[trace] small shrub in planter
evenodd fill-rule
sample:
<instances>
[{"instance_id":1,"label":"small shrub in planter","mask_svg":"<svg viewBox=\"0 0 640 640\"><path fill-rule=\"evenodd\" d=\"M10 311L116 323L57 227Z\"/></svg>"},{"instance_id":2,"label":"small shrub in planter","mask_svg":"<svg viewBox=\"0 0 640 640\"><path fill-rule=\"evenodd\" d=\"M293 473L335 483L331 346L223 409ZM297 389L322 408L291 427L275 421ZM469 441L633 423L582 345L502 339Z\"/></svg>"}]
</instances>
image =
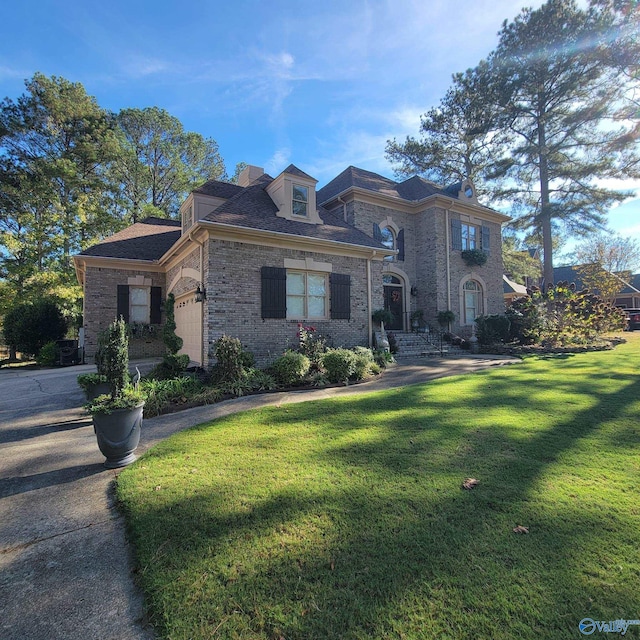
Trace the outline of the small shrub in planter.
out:
<instances>
[{"instance_id":1,"label":"small shrub in planter","mask_svg":"<svg viewBox=\"0 0 640 640\"><path fill-rule=\"evenodd\" d=\"M333 383L346 382L354 375L356 363L356 355L352 350L341 348L328 350L322 357L321 364L329 381Z\"/></svg>"},{"instance_id":2,"label":"small shrub in planter","mask_svg":"<svg viewBox=\"0 0 640 640\"><path fill-rule=\"evenodd\" d=\"M455 319L455 315L453 311L449 310L443 310L438 313L437 318L438 322L442 328L449 328L451 324Z\"/></svg>"},{"instance_id":3,"label":"small shrub in planter","mask_svg":"<svg viewBox=\"0 0 640 640\"><path fill-rule=\"evenodd\" d=\"M394 317L391 311L387 309L379 309L372 312L372 317L373 321L379 325L382 323L386 326L393 324Z\"/></svg>"},{"instance_id":4,"label":"small shrub in planter","mask_svg":"<svg viewBox=\"0 0 640 640\"><path fill-rule=\"evenodd\" d=\"M270 367L270 372L275 378L278 383L284 386L290 386L298 384L302 381L309 371L311 364L310 359L306 356L295 351L288 350L280 357L274 361Z\"/></svg>"},{"instance_id":5,"label":"small shrub in planter","mask_svg":"<svg viewBox=\"0 0 640 640\"><path fill-rule=\"evenodd\" d=\"M99 396L85 406L92 415L99 447L106 459L105 466L110 469L127 465L135 460L134 452L139 442L144 402L144 395L137 389L130 385L128 369L128 336L125 322L121 319L113 322L106 331L101 348L101 368L110 387L110 393Z\"/></svg>"},{"instance_id":6,"label":"small shrub in planter","mask_svg":"<svg viewBox=\"0 0 640 640\"><path fill-rule=\"evenodd\" d=\"M461 256L467 266L483 266L487 261L487 253L479 249L469 249L461 251Z\"/></svg>"}]
</instances>

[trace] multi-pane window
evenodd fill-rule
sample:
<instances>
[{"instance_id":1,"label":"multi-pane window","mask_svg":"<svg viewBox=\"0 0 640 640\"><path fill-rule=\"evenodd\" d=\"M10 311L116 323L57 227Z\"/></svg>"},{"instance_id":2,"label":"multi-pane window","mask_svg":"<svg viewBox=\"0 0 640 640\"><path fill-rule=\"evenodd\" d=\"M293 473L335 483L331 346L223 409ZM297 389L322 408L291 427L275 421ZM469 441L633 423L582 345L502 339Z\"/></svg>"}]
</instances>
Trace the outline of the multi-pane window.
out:
<instances>
[{"instance_id":1,"label":"multi-pane window","mask_svg":"<svg viewBox=\"0 0 640 640\"><path fill-rule=\"evenodd\" d=\"M309 191L307 187L293 184L292 211L294 215L307 217L308 207Z\"/></svg>"},{"instance_id":2,"label":"multi-pane window","mask_svg":"<svg viewBox=\"0 0 640 640\"><path fill-rule=\"evenodd\" d=\"M396 248L396 243L395 236L393 232L390 228L386 227L382 227L380 230L381 238L381 243L386 247L392 250ZM394 261L395 256L391 255L392 256L385 256L384 261Z\"/></svg>"},{"instance_id":3,"label":"multi-pane window","mask_svg":"<svg viewBox=\"0 0 640 640\"><path fill-rule=\"evenodd\" d=\"M326 275L306 272L299 272L289 271L287 275L286 283L287 317L295 319L312 318L324 318L327 314L327 282Z\"/></svg>"},{"instance_id":4,"label":"multi-pane window","mask_svg":"<svg viewBox=\"0 0 640 640\"><path fill-rule=\"evenodd\" d=\"M481 285L477 282L469 279L463 286L463 301L464 307L463 312L464 322L466 325L470 325L474 323L475 318L482 314L482 290Z\"/></svg>"},{"instance_id":5,"label":"multi-pane window","mask_svg":"<svg viewBox=\"0 0 640 640\"><path fill-rule=\"evenodd\" d=\"M462 250L480 249L480 236L478 227L463 223L461 224L462 242Z\"/></svg>"},{"instance_id":6,"label":"multi-pane window","mask_svg":"<svg viewBox=\"0 0 640 640\"><path fill-rule=\"evenodd\" d=\"M139 287L131 286L129 289L129 322L149 323L150 319L150 287Z\"/></svg>"}]
</instances>

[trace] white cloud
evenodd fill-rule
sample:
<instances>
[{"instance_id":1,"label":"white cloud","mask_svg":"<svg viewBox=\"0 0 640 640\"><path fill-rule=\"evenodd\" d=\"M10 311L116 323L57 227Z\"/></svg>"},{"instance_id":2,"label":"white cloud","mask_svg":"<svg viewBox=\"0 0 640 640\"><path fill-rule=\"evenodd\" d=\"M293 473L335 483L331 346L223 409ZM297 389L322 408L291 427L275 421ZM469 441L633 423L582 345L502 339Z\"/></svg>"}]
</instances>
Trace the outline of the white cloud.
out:
<instances>
[{"instance_id":1,"label":"white cloud","mask_svg":"<svg viewBox=\"0 0 640 640\"><path fill-rule=\"evenodd\" d=\"M279 147L274 153L265 163L265 172L274 176L280 174L291 162L291 149L287 147Z\"/></svg>"}]
</instances>

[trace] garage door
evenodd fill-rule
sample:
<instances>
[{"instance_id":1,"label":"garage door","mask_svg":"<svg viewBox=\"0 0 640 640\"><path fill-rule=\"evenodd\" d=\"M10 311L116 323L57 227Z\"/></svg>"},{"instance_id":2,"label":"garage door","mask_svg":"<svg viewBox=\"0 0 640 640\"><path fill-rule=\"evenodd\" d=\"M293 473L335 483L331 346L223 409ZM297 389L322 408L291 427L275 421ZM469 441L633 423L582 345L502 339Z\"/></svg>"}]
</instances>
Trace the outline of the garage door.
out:
<instances>
[{"instance_id":1,"label":"garage door","mask_svg":"<svg viewBox=\"0 0 640 640\"><path fill-rule=\"evenodd\" d=\"M174 310L176 326L176 334L183 339L183 346L179 353L182 354L188 354L193 363L201 364L202 329L201 324L202 303L196 303L194 293L176 298Z\"/></svg>"}]
</instances>

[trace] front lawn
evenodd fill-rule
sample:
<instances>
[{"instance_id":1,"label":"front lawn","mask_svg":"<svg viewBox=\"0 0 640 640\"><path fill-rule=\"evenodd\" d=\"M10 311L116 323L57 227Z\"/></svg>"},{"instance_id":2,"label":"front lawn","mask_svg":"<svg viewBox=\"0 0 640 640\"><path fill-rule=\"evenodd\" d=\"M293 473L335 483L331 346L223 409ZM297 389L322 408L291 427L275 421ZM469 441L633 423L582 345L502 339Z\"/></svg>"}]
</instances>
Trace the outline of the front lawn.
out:
<instances>
[{"instance_id":1,"label":"front lawn","mask_svg":"<svg viewBox=\"0 0 640 640\"><path fill-rule=\"evenodd\" d=\"M607 352L528 358L521 364L384 392L260 410L231 416L182 432L154 448L118 477L117 489L137 552L138 571L152 621L161 636L174 639L247 638L280 639L448 638L452 639L579 638L578 624L584 617L599 621L640 618L640 334L628 334L629 342ZM469 477L479 480L476 488L467 491L460 485ZM626 637L639 637L640 627L631 626ZM519 524L530 533L513 533Z\"/></svg>"}]
</instances>

